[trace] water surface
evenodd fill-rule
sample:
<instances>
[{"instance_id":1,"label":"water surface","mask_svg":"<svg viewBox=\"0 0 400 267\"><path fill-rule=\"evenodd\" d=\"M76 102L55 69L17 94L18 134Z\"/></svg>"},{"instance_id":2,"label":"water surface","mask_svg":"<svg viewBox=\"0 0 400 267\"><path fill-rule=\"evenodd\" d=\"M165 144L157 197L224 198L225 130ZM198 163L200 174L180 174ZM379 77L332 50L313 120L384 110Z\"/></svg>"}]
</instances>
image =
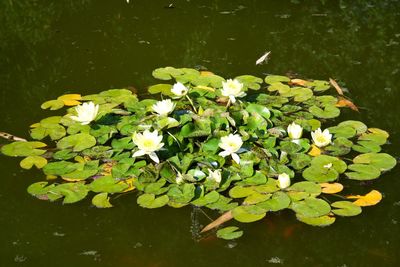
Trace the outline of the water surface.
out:
<instances>
[{"instance_id":1,"label":"water surface","mask_svg":"<svg viewBox=\"0 0 400 267\"><path fill-rule=\"evenodd\" d=\"M0 129L27 138L29 125L52 113L40 110L40 103L66 93L74 92L88 94L111 88L135 87L144 95L147 86L156 82L151 76L151 71L159 66L191 67L209 69L225 77L252 74L262 77L268 73L281 74L291 73L301 77L320 79L334 78L344 83L350 92L350 96L361 108L360 114L345 110L342 117L362 120L371 126L387 129L391 134L391 145L385 148L388 153L399 156L400 110L400 73L400 2L395 0L369 1L272 1L258 0L226 1L220 0L152 1L96 0L55 1L45 0L3 0L0 4L0 109L2 116ZM194 241L192 234L197 222L203 224L208 222L206 217L190 208L146 210L136 206L136 194L128 194L113 200L114 208L105 210L93 208L88 199L73 205L43 202L33 198L26 193L26 186L43 178L39 171L21 171L18 165L18 159L1 157L0 168L2 175L0 190L0 266L140 266L163 267L194 266L398 266L400 243L400 193L399 167L366 186L365 191L372 187L384 193L384 199L378 206L363 209L363 214L354 218L339 218L335 224L326 228L316 228L297 222L293 213L285 212L270 216L260 222L241 226L246 234L237 241L229 242L210 237L199 242ZM268 64L256 66L254 61L266 51L272 51Z\"/></svg>"}]
</instances>

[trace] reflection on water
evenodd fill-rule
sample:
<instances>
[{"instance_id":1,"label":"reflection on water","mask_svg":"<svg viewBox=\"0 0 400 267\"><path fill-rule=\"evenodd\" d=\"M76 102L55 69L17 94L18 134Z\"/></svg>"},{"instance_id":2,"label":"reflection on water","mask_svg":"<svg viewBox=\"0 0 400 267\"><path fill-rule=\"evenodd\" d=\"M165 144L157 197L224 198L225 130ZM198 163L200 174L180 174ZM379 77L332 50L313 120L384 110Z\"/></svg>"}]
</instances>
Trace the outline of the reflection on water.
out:
<instances>
[{"instance_id":1,"label":"reflection on water","mask_svg":"<svg viewBox=\"0 0 400 267\"><path fill-rule=\"evenodd\" d=\"M254 74L261 77L268 73L294 73L301 77L324 79L331 77L345 83L353 99L361 108L361 113L345 112L344 117L364 120L369 125L387 129L392 134L391 145L386 148L391 154L398 155L400 124L398 119L400 92L398 81L400 66L400 2L395 0L312 1L268 1L258 0L226 1L222 0L152 1L97 1L5 0L0 2L0 110L2 114L1 129L23 137L27 137L27 126L50 113L39 109L40 103L67 92L93 93L105 89L132 86L144 92L146 86L155 82L150 75L153 69L160 66L193 67L209 69L227 77L243 74ZM342 220L327 228L314 228L298 223L290 212L273 215L258 224L243 225L245 236L234 242L217 240L211 236L195 242L191 234L208 221L199 213L194 223L191 216L196 212L190 208L177 210L173 209L147 210L136 207L134 193L113 201L115 207L110 210L93 209L88 201L71 206L41 202L30 197L25 191L27 185L39 178L40 172L18 170L18 160L1 157L0 170L3 175L0 193L0 225L2 240L0 247L0 266L42 266L54 263L60 266L188 266L292 266L397 266L400 243L400 204L398 169L390 172L374 183L374 188L386 194L381 205L366 210L357 218ZM273 51L267 64L256 66L255 61L266 51Z\"/></svg>"}]
</instances>

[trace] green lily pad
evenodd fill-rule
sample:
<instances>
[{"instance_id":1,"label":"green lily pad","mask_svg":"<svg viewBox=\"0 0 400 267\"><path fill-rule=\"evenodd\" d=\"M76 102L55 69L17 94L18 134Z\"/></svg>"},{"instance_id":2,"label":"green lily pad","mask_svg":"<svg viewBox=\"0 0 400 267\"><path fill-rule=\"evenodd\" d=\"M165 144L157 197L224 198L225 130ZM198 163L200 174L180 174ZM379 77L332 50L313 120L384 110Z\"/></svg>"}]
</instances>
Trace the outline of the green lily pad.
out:
<instances>
[{"instance_id":1,"label":"green lily pad","mask_svg":"<svg viewBox=\"0 0 400 267\"><path fill-rule=\"evenodd\" d=\"M79 166L79 164L65 161L59 161L55 162L51 162L46 165L43 167L43 171L45 175L53 175L60 176L65 174L70 173L77 169Z\"/></svg>"},{"instance_id":2,"label":"green lily pad","mask_svg":"<svg viewBox=\"0 0 400 267\"><path fill-rule=\"evenodd\" d=\"M339 109L334 106L330 106L328 105L327 107L321 108L317 106L312 106L309 108L309 112L313 115L318 118L327 119L329 119L337 117L340 115L340 109Z\"/></svg>"},{"instance_id":3,"label":"green lily pad","mask_svg":"<svg viewBox=\"0 0 400 267\"><path fill-rule=\"evenodd\" d=\"M281 151L285 151L286 153L290 154L290 155L298 152L302 150L303 149L302 146L291 141L281 141L280 143L280 147Z\"/></svg>"},{"instance_id":4,"label":"green lily pad","mask_svg":"<svg viewBox=\"0 0 400 267\"><path fill-rule=\"evenodd\" d=\"M338 126L330 127L328 128L329 132L333 134L337 138L341 137L344 138L350 138L354 137L357 133L356 129L354 127L347 125L340 125L342 126Z\"/></svg>"},{"instance_id":5,"label":"green lily pad","mask_svg":"<svg viewBox=\"0 0 400 267\"><path fill-rule=\"evenodd\" d=\"M304 192L314 197L320 195L321 193L321 187L318 183L307 181L301 181L303 182L298 182L294 184L288 188L286 189L289 191Z\"/></svg>"},{"instance_id":6,"label":"green lily pad","mask_svg":"<svg viewBox=\"0 0 400 267\"><path fill-rule=\"evenodd\" d=\"M352 164L348 166L348 170L353 171L351 172L346 172L345 175L349 178L355 180L370 180L377 179L380 175L381 174L380 170L376 167L372 165L358 164Z\"/></svg>"},{"instance_id":7,"label":"green lily pad","mask_svg":"<svg viewBox=\"0 0 400 267\"><path fill-rule=\"evenodd\" d=\"M381 146L378 144L372 141L358 141L356 145L355 143L352 147L353 150L362 153L377 153L381 151Z\"/></svg>"},{"instance_id":8,"label":"green lily pad","mask_svg":"<svg viewBox=\"0 0 400 267\"><path fill-rule=\"evenodd\" d=\"M204 143L203 142L202 150L206 153L210 153L214 154L219 150L219 146L220 140L219 138L212 138L210 139Z\"/></svg>"},{"instance_id":9,"label":"green lily pad","mask_svg":"<svg viewBox=\"0 0 400 267\"><path fill-rule=\"evenodd\" d=\"M314 91L319 92L325 91L329 89L330 87L329 82L321 80L315 80L311 82L308 82L307 84L308 86L312 86Z\"/></svg>"},{"instance_id":10,"label":"green lily pad","mask_svg":"<svg viewBox=\"0 0 400 267\"><path fill-rule=\"evenodd\" d=\"M276 83L272 83L268 88L268 91L273 92L278 91L283 97L287 97L287 95L290 95L291 91L291 88L287 85L280 82L274 82Z\"/></svg>"},{"instance_id":11,"label":"green lily pad","mask_svg":"<svg viewBox=\"0 0 400 267\"><path fill-rule=\"evenodd\" d=\"M229 192L229 196L233 198L242 198L247 197L251 195L255 192L253 188L252 187L238 186L234 186Z\"/></svg>"},{"instance_id":12,"label":"green lily pad","mask_svg":"<svg viewBox=\"0 0 400 267\"><path fill-rule=\"evenodd\" d=\"M354 158L353 161L356 164L368 164L373 166L377 168L381 171L387 171L393 168L397 164L397 160L395 158L388 154L384 153L369 153L365 154L361 154Z\"/></svg>"},{"instance_id":13,"label":"green lily pad","mask_svg":"<svg viewBox=\"0 0 400 267\"><path fill-rule=\"evenodd\" d=\"M171 84L159 84L151 86L148 88L148 92L151 94L156 94L160 93L164 95L170 96L174 96L175 95L171 92L172 86Z\"/></svg>"},{"instance_id":14,"label":"green lily pad","mask_svg":"<svg viewBox=\"0 0 400 267\"><path fill-rule=\"evenodd\" d=\"M308 88L299 87L295 87L291 89L291 93L294 98L294 101L297 102L303 102L309 99L313 96L313 92L312 90Z\"/></svg>"},{"instance_id":15,"label":"green lily pad","mask_svg":"<svg viewBox=\"0 0 400 267\"><path fill-rule=\"evenodd\" d=\"M341 137L339 137L333 141L333 143L325 148L326 151L329 151L329 154L333 156L340 156L348 154L351 151L353 144L351 141L345 138Z\"/></svg>"},{"instance_id":16,"label":"green lily pad","mask_svg":"<svg viewBox=\"0 0 400 267\"><path fill-rule=\"evenodd\" d=\"M58 99L56 100L51 100L44 102L41 106L42 109L46 109L55 110L62 109L60 108L64 107L64 102L62 100L58 100Z\"/></svg>"},{"instance_id":17,"label":"green lily pad","mask_svg":"<svg viewBox=\"0 0 400 267\"><path fill-rule=\"evenodd\" d=\"M93 136L86 133L81 133L73 135L72 135L62 138L57 144L57 148L61 149L65 149L72 148L73 152L78 152L96 145L96 140Z\"/></svg>"},{"instance_id":18,"label":"green lily pad","mask_svg":"<svg viewBox=\"0 0 400 267\"><path fill-rule=\"evenodd\" d=\"M265 194L272 193L276 192L276 191L280 190L279 185L278 187L277 181L276 179L268 178L267 182L265 184L256 186L253 186L252 189L257 192Z\"/></svg>"},{"instance_id":19,"label":"green lily pad","mask_svg":"<svg viewBox=\"0 0 400 267\"><path fill-rule=\"evenodd\" d=\"M335 180L340 176L338 175L342 173L346 170L347 166L345 162L335 157L325 155L321 155L314 158L311 162L311 166L305 169L302 174L305 179L309 181L318 182L330 182Z\"/></svg>"},{"instance_id":20,"label":"green lily pad","mask_svg":"<svg viewBox=\"0 0 400 267\"><path fill-rule=\"evenodd\" d=\"M257 204L257 206L268 211L272 211L274 212L288 208L291 202L291 200L289 196L285 193L280 191L273 193L272 197L265 201Z\"/></svg>"},{"instance_id":21,"label":"green lily pad","mask_svg":"<svg viewBox=\"0 0 400 267\"><path fill-rule=\"evenodd\" d=\"M99 193L117 193L122 192L129 187L128 186L128 185L124 183L119 183L119 181L115 179L111 176L104 176L96 179L91 183L88 186L89 189L94 192Z\"/></svg>"},{"instance_id":22,"label":"green lily pad","mask_svg":"<svg viewBox=\"0 0 400 267\"><path fill-rule=\"evenodd\" d=\"M274 75L268 75L267 77L266 75L265 82L268 84L272 84L278 82L289 82L290 80L290 78L286 76Z\"/></svg>"},{"instance_id":23,"label":"green lily pad","mask_svg":"<svg viewBox=\"0 0 400 267\"><path fill-rule=\"evenodd\" d=\"M232 210L232 214L235 220L240 221L238 222L248 223L260 220L266 216L264 209L257 207L253 205L254 206L239 206Z\"/></svg>"},{"instance_id":24,"label":"green lily pad","mask_svg":"<svg viewBox=\"0 0 400 267\"><path fill-rule=\"evenodd\" d=\"M92 204L98 208L108 208L113 207L111 203L109 201L108 193L100 193L96 195L95 195L92 200Z\"/></svg>"},{"instance_id":25,"label":"green lily pad","mask_svg":"<svg viewBox=\"0 0 400 267\"><path fill-rule=\"evenodd\" d=\"M296 170L301 170L310 165L311 161L312 160L310 156L302 153L296 153L292 155L291 156L291 161L290 165Z\"/></svg>"},{"instance_id":26,"label":"green lily pad","mask_svg":"<svg viewBox=\"0 0 400 267\"><path fill-rule=\"evenodd\" d=\"M332 203L331 206L337 209L332 209L332 212L337 215L342 216L354 216L359 215L362 211L361 207L360 207L356 205L352 202L348 201L339 201Z\"/></svg>"},{"instance_id":27,"label":"green lily pad","mask_svg":"<svg viewBox=\"0 0 400 267\"><path fill-rule=\"evenodd\" d=\"M180 70L173 67L166 67L164 68L158 68L153 71L152 74L156 79L165 80L169 80L173 78L181 75L185 73L184 72Z\"/></svg>"},{"instance_id":28,"label":"green lily pad","mask_svg":"<svg viewBox=\"0 0 400 267\"><path fill-rule=\"evenodd\" d=\"M262 194L257 192L253 192L251 195L247 196L243 202L243 204L248 205L256 204L262 202L263 202L270 198L272 196L269 194Z\"/></svg>"},{"instance_id":29,"label":"green lily pad","mask_svg":"<svg viewBox=\"0 0 400 267\"><path fill-rule=\"evenodd\" d=\"M338 124L339 127L345 127L349 126L355 129L358 135L366 132L368 128L363 122L351 120L346 120L348 121L344 121Z\"/></svg>"},{"instance_id":30,"label":"green lily pad","mask_svg":"<svg viewBox=\"0 0 400 267\"><path fill-rule=\"evenodd\" d=\"M53 154L53 158L57 160L67 160L73 158L79 154L76 153L71 151L73 150L66 149L67 150L62 150L58 151Z\"/></svg>"},{"instance_id":31,"label":"green lily pad","mask_svg":"<svg viewBox=\"0 0 400 267\"><path fill-rule=\"evenodd\" d=\"M62 175L63 178L67 180L75 180L73 181L80 180L84 180L98 173L98 169L89 168L85 168L83 169L79 169L72 171L74 172L67 173Z\"/></svg>"},{"instance_id":32,"label":"green lily pad","mask_svg":"<svg viewBox=\"0 0 400 267\"><path fill-rule=\"evenodd\" d=\"M331 211L331 208L329 204L325 201L321 199L310 197L312 198L306 198L305 200L296 202L292 202L291 207L291 209L295 211L298 214L304 217L314 218L326 215Z\"/></svg>"},{"instance_id":33,"label":"green lily pad","mask_svg":"<svg viewBox=\"0 0 400 267\"><path fill-rule=\"evenodd\" d=\"M56 186L53 184L47 187L48 183L48 182L43 181L41 182L37 182L32 184L27 188L27 192L32 195L35 196L45 195L49 190L49 188L53 188Z\"/></svg>"},{"instance_id":34,"label":"green lily pad","mask_svg":"<svg viewBox=\"0 0 400 267\"><path fill-rule=\"evenodd\" d=\"M220 238L227 240L230 240L238 238L242 236L243 235L243 231L238 231L239 228L235 226L230 226L221 229L217 231L217 237Z\"/></svg>"},{"instance_id":35,"label":"green lily pad","mask_svg":"<svg viewBox=\"0 0 400 267\"><path fill-rule=\"evenodd\" d=\"M19 157L38 156L43 154L47 151L46 150L40 149L37 148L42 148L47 146L45 143L33 141L34 142L17 141L12 143L4 145L5 146L1 147L1 152L5 155L15 157L21 156Z\"/></svg>"},{"instance_id":36,"label":"green lily pad","mask_svg":"<svg viewBox=\"0 0 400 267\"><path fill-rule=\"evenodd\" d=\"M256 171L254 175L250 177L246 178L245 178L241 181L236 183L236 185L257 185L264 184L267 182L267 178L262 172L258 171ZM252 167L252 163L251 165L247 165ZM242 176L246 176L248 175L244 175ZM252 169L251 173L253 171ZM245 162L244 160L243 162Z\"/></svg>"},{"instance_id":37,"label":"green lily pad","mask_svg":"<svg viewBox=\"0 0 400 267\"><path fill-rule=\"evenodd\" d=\"M334 218L336 217L326 215L318 217L308 217L301 214L296 214L297 219L302 222L308 224L308 225L317 226L323 227L328 226L334 223L336 219Z\"/></svg>"},{"instance_id":38,"label":"green lily pad","mask_svg":"<svg viewBox=\"0 0 400 267\"><path fill-rule=\"evenodd\" d=\"M220 197L219 193L215 191L211 191L211 192L191 202L193 205L198 206L204 206L215 202L218 201L219 197Z\"/></svg>"},{"instance_id":39,"label":"green lily pad","mask_svg":"<svg viewBox=\"0 0 400 267\"><path fill-rule=\"evenodd\" d=\"M236 202L231 202L232 200L231 198L225 197L222 195L221 194L218 200L218 201L211 203L206 205L207 208L217 210L223 212L231 210L238 206L238 203Z\"/></svg>"},{"instance_id":40,"label":"green lily pad","mask_svg":"<svg viewBox=\"0 0 400 267\"><path fill-rule=\"evenodd\" d=\"M77 202L85 198L87 195L89 191L86 185L82 182L78 182L74 183L67 183L61 184L55 187L51 190L51 193L55 194L59 194L63 196L64 196L63 204L69 204Z\"/></svg>"},{"instance_id":41,"label":"green lily pad","mask_svg":"<svg viewBox=\"0 0 400 267\"><path fill-rule=\"evenodd\" d=\"M159 197L156 198L154 194L141 194L137 199L137 203L142 207L151 209L155 208L159 208L165 205L169 202L169 198L167 195L163 195Z\"/></svg>"},{"instance_id":42,"label":"green lily pad","mask_svg":"<svg viewBox=\"0 0 400 267\"><path fill-rule=\"evenodd\" d=\"M257 113L259 114L266 119L269 119L271 114L268 108L262 105L251 103L253 104L249 104L246 108L246 112L247 111L250 113Z\"/></svg>"},{"instance_id":43,"label":"green lily pad","mask_svg":"<svg viewBox=\"0 0 400 267\"><path fill-rule=\"evenodd\" d=\"M25 158L20 162L20 166L25 169L31 169L33 166L34 165L39 169L43 168L47 163L47 159L40 156L29 156Z\"/></svg>"},{"instance_id":44,"label":"green lily pad","mask_svg":"<svg viewBox=\"0 0 400 267\"><path fill-rule=\"evenodd\" d=\"M168 192L167 195L169 196L170 202L178 203L186 205L187 204L194 198L195 194L195 186L192 184L185 184L181 185L175 185L170 187Z\"/></svg>"},{"instance_id":45,"label":"green lily pad","mask_svg":"<svg viewBox=\"0 0 400 267\"><path fill-rule=\"evenodd\" d=\"M360 136L358 140L363 141L368 141L376 143L378 145L382 145L386 144L388 136L386 132L377 132L373 133L365 133Z\"/></svg>"},{"instance_id":46,"label":"green lily pad","mask_svg":"<svg viewBox=\"0 0 400 267\"><path fill-rule=\"evenodd\" d=\"M244 84L244 86L250 89L255 90L259 90L263 81L262 79L251 75L243 75L235 78L236 79L240 82Z\"/></svg>"},{"instance_id":47,"label":"green lily pad","mask_svg":"<svg viewBox=\"0 0 400 267\"><path fill-rule=\"evenodd\" d=\"M61 116L53 116L44 119L40 121L40 123L35 124L32 126L30 126L34 128L31 131L31 137L37 140L41 140L47 136L49 136L53 140L57 140L65 136L66 135L66 131L64 127L63 126L59 124L62 118Z\"/></svg>"},{"instance_id":48,"label":"green lily pad","mask_svg":"<svg viewBox=\"0 0 400 267\"><path fill-rule=\"evenodd\" d=\"M134 144L131 137L123 137L125 138L117 139L113 139L111 143L111 146L115 149L120 150L118 149L124 150L124 149L128 150L132 150L134 148Z\"/></svg>"},{"instance_id":49,"label":"green lily pad","mask_svg":"<svg viewBox=\"0 0 400 267\"><path fill-rule=\"evenodd\" d=\"M151 183L145 186L144 191L146 193L158 195L162 194L168 191L169 189L168 187L164 187L164 186L166 183L166 179L160 178L157 182Z\"/></svg>"}]
</instances>

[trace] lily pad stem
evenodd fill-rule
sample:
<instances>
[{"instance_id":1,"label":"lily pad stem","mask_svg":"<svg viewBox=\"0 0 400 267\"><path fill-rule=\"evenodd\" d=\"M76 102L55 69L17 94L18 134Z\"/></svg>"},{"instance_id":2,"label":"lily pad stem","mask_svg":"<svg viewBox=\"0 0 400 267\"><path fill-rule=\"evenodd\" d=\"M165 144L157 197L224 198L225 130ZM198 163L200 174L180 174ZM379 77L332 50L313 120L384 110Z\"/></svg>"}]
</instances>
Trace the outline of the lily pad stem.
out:
<instances>
[{"instance_id":1,"label":"lily pad stem","mask_svg":"<svg viewBox=\"0 0 400 267\"><path fill-rule=\"evenodd\" d=\"M197 111L196 107L195 107L193 102L189 96L187 94L186 97L190 103L193 108L195 112L196 114L197 112Z\"/></svg>"}]
</instances>

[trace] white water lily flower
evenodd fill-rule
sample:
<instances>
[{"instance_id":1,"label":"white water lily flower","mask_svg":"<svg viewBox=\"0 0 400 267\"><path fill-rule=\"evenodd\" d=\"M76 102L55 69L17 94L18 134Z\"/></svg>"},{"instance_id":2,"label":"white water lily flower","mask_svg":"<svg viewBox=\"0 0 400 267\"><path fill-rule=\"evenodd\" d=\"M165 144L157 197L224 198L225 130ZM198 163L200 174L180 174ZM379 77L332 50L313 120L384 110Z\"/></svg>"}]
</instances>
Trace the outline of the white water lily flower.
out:
<instances>
[{"instance_id":1,"label":"white water lily flower","mask_svg":"<svg viewBox=\"0 0 400 267\"><path fill-rule=\"evenodd\" d=\"M236 97L242 97L246 95L246 94L243 90L243 84L238 81L239 80L233 79L235 80L229 79L225 82L222 82L223 88L221 91L221 94L228 97L232 103L235 103L236 101Z\"/></svg>"},{"instance_id":2,"label":"white water lily flower","mask_svg":"<svg viewBox=\"0 0 400 267\"><path fill-rule=\"evenodd\" d=\"M217 170L213 171L210 169L208 169L209 173L208 177L206 178L209 180L216 181L214 182L220 183L222 179L221 170Z\"/></svg>"},{"instance_id":3,"label":"white water lily flower","mask_svg":"<svg viewBox=\"0 0 400 267\"><path fill-rule=\"evenodd\" d=\"M323 147L328 145L331 143L332 135L333 134L330 134L328 129L326 129L322 132L320 128L319 127L316 131L312 132L311 133L312 138L315 145L319 147Z\"/></svg>"},{"instance_id":4,"label":"white water lily flower","mask_svg":"<svg viewBox=\"0 0 400 267\"><path fill-rule=\"evenodd\" d=\"M98 113L99 107L99 105L96 105L92 102L87 102L75 107L76 113L77 111L77 116L71 116L71 119L79 122L83 125L87 125L88 124L95 119Z\"/></svg>"},{"instance_id":5,"label":"white water lily flower","mask_svg":"<svg viewBox=\"0 0 400 267\"><path fill-rule=\"evenodd\" d=\"M156 151L163 147L164 143L161 142L163 137L162 135L158 135L157 129L152 132L146 130L142 133L134 133L132 137L133 142L136 144L139 149L139 150L135 152L132 156L132 157L136 157L145 155L147 154L154 162L159 163L159 159L156 153L154 152Z\"/></svg>"},{"instance_id":6,"label":"white water lily flower","mask_svg":"<svg viewBox=\"0 0 400 267\"><path fill-rule=\"evenodd\" d=\"M175 103L174 103L169 99L165 100L159 101L152 106L152 110L159 114L161 116L166 116L173 111L175 107Z\"/></svg>"},{"instance_id":7,"label":"white water lily flower","mask_svg":"<svg viewBox=\"0 0 400 267\"><path fill-rule=\"evenodd\" d=\"M183 85L182 83L178 82L174 84L171 90L171 91L174 95L178 97L182 97L186 95L188 92L188 88Z\"/></svg>"},{"instance_id":8,"label":"white water lily flower","mask_svg":"<svg viewBox=\"0 0 400 267\"><path fill-rule=\"evenodd\" d=\"M240 149L243 143L242 139L241 139L240 135L236 134L235 135L231 134L227 136L221 137L221 140L218 146L224 150L218 154L223 157L225 157L229 155L231 155L233 160L237 163L240 164L240 160L239 156L234 152L236 152Z\"/></svg>"},{"instance_id":9,"label":"white water lily flower","mask_svg":"<svg viewBox=\"0 0 400 267\"><path fill-rule=\"evenodd\" d=\"M301 126L293 122L289 126L288 124L287 130L289 137L294 140L300 139L302 135L303 129Z\"/></svg>"},{"instance_id":10,"label":"white water lily flower","mask_svg":"<svg viewBox=\"0 0 400 267\"><path fill-rule=\"evenodd\" d=\"M282 173L278 175L278 186L282 189L284 189L290 186L291 181L289 175L285 173Z\"/></svg>"}]
</instances>

